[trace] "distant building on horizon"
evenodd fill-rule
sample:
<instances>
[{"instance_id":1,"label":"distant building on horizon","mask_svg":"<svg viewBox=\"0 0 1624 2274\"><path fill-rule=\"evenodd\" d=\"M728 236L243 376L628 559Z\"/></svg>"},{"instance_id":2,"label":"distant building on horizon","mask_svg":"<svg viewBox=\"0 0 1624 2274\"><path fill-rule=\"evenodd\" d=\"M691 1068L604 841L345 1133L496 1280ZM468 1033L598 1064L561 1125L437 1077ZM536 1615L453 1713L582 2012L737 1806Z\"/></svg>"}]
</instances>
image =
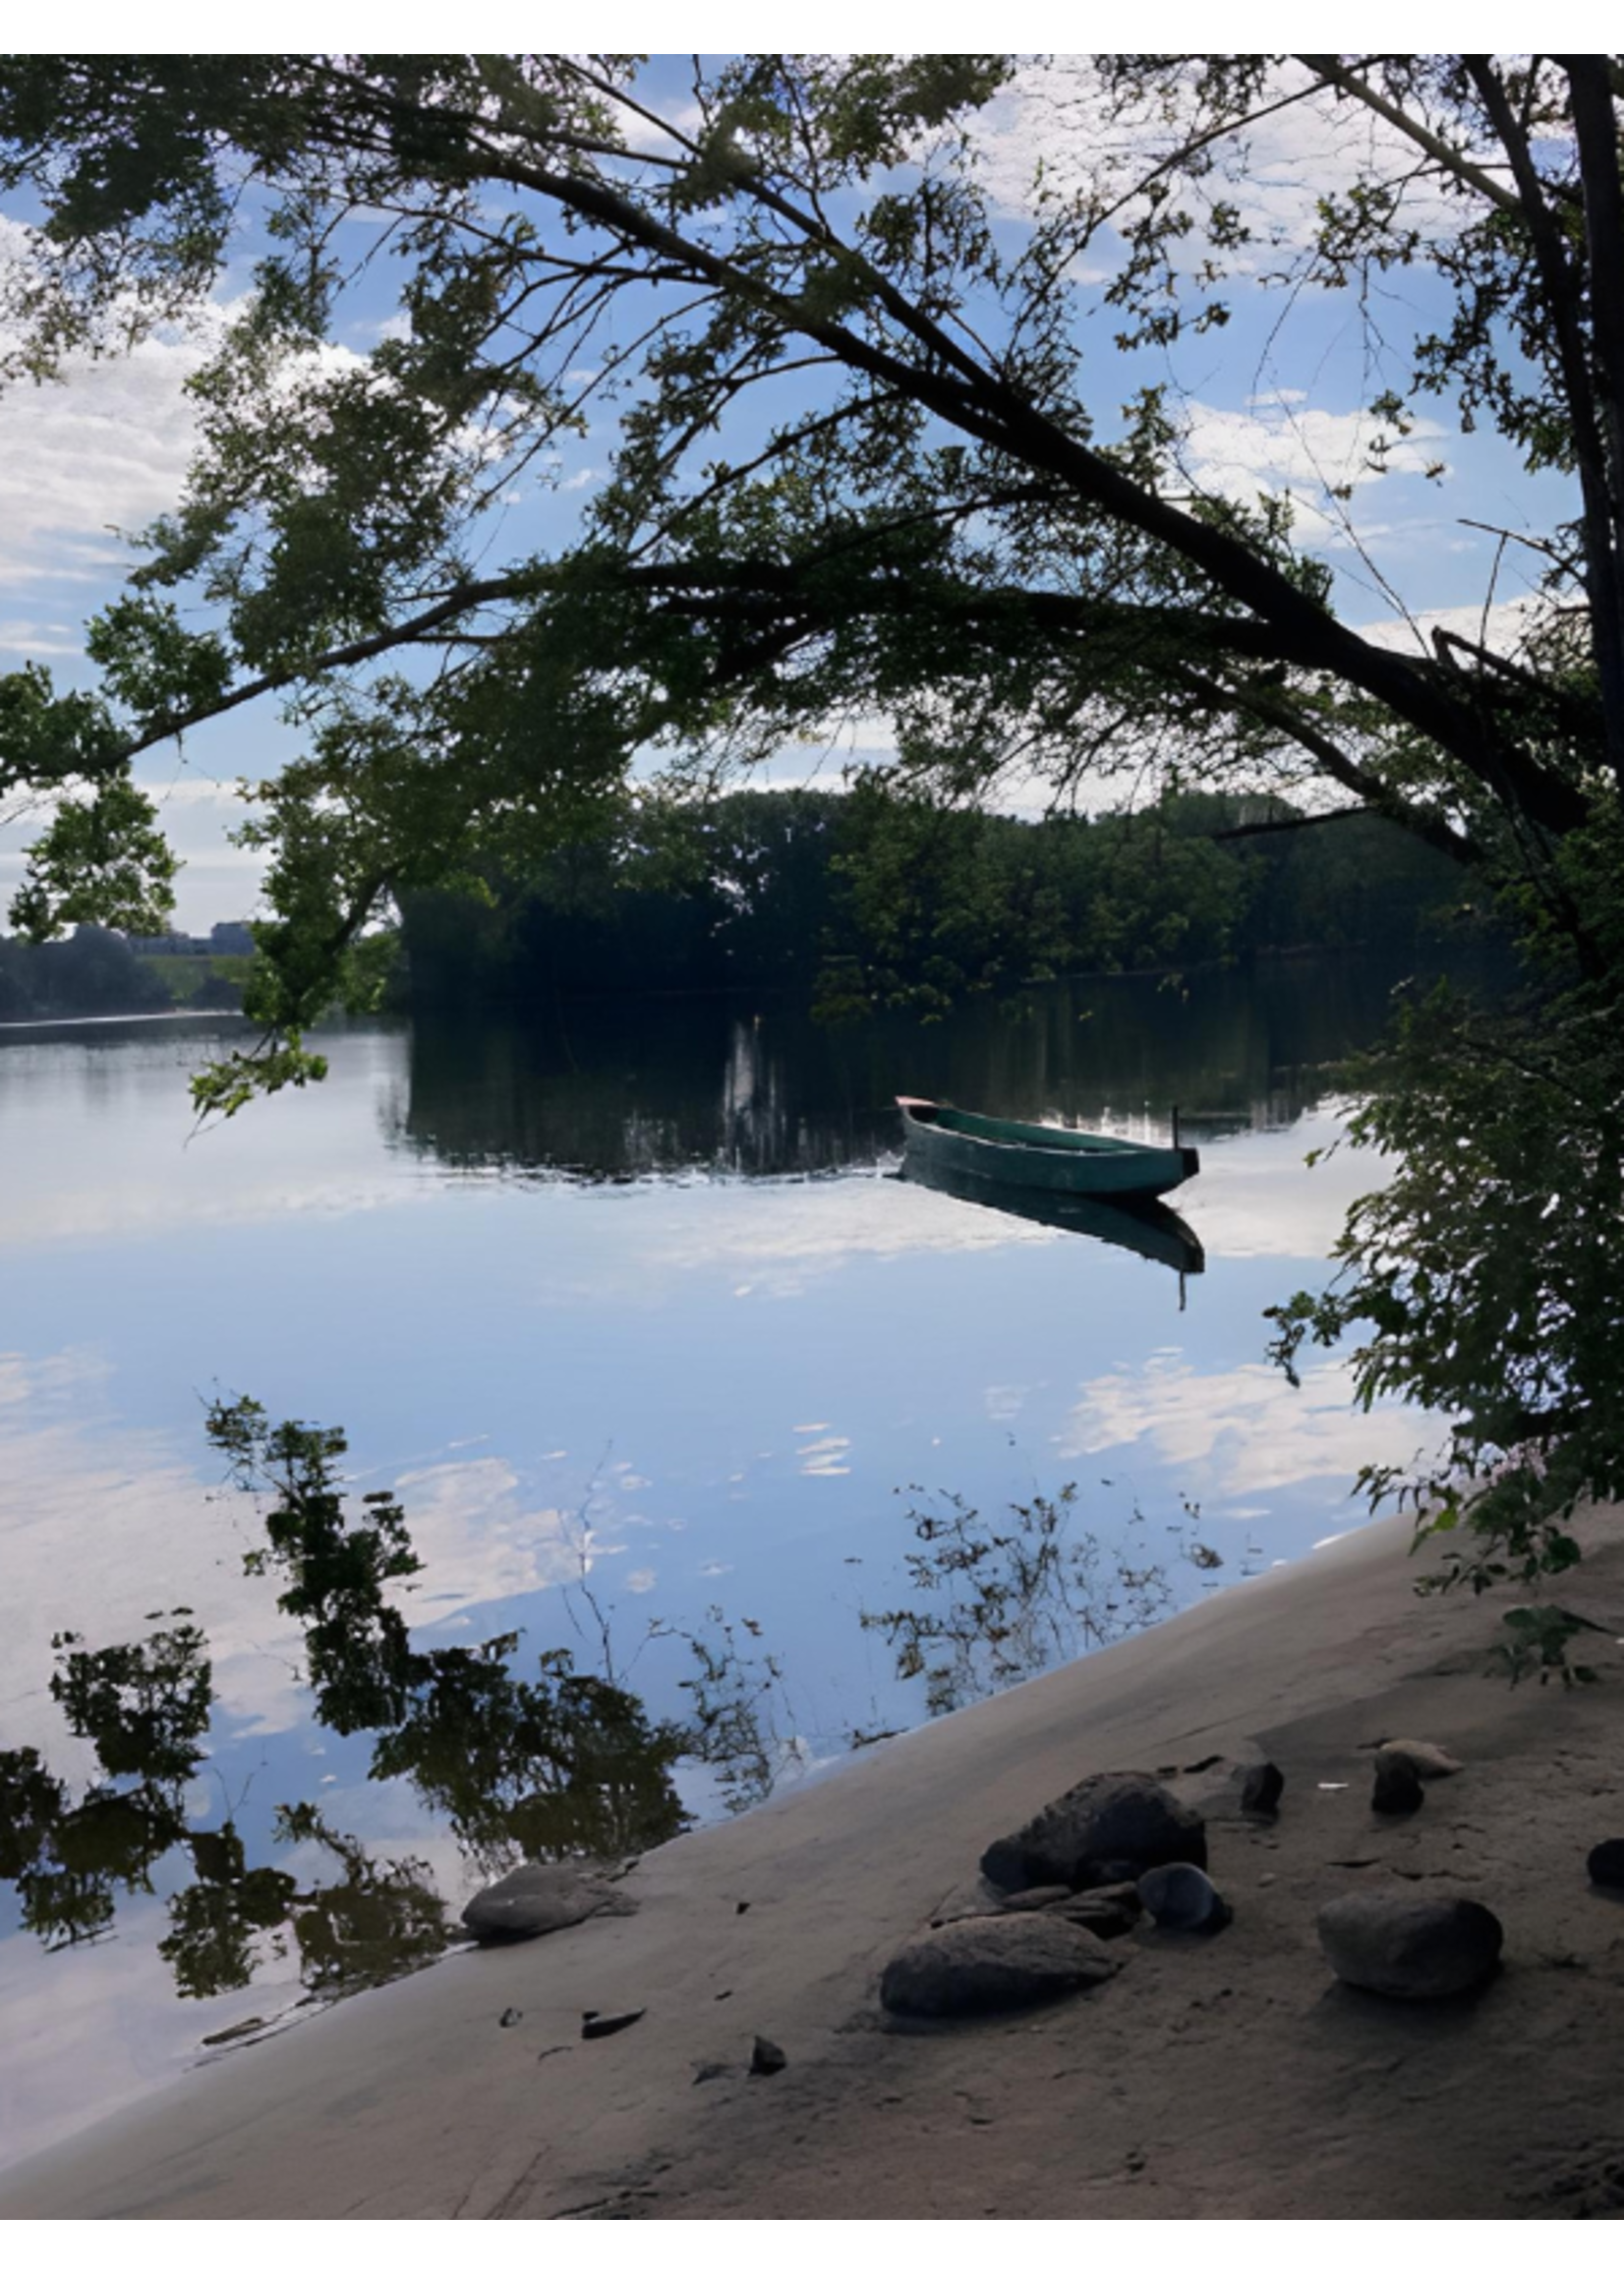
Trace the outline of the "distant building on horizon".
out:
<instances>
[{"instance_id":1,"label":"distant building on horizon","mask_svg":"<svg viewBox=\"0 0 1624 2274\"><path fill-rule=\"evenodd\" d=\"M127 943L134 954L144 957L194 956L248 956L253 954L255 944L248 920L230 920L214 923L206 939L172 929L156 935L127 935Z\"/></svg>"}]
</instances>

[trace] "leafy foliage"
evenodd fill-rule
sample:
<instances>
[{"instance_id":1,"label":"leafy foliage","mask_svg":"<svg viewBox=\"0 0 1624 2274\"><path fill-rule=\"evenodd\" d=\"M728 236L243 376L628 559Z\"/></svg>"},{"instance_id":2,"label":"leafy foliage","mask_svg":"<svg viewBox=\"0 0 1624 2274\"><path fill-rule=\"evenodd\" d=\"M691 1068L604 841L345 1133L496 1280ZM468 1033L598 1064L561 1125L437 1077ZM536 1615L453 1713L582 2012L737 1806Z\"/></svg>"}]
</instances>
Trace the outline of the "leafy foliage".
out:
<instances>
[{"instance_id":1,"label":"leafy foliage","mask_svg":"<svg viewBox=\"0 0 1624 2274\"><path fill-rule=\"evenodd\" d=\"M0 187L35 201L29 259L9 270L9 368L36 379L182 320L218 276L248 193L264 237L253 293L220 326L194 384L201 447L183 500L150 530L128 595L90 628L102 685L60 693L37 665L0 679L0 787L53 803L14 913L39 939L73 919L161 922L173 870L132 765L144 750L248 702L282 702L306 749L262 793L271 910L246 1003L264 1037L199 1079L199 1107L221 1112L324 1071L301 1040L381 909L411 894L532 865L612 824L633 760L660 752L689 781L885 718L899 752L873 876L894 886L949 816L1019 784L1069 812L1102 772L1288 795L1309 784L1446 853L1522 928L1543 992L1527 1033L1561 1061L1553 1076L1494 1082L1472 1034L1401 1058L1415 1096L1383 1092L1358 1134L1406 1157L1390 1197L1354 1220L1338 1302L1288 1324L1367 1326L1365 1381L1472 1410L1451 1512L1533 1547L1618 1468L1600 1416L1620 1410L1615 1340L1563 1322L1597 1283L1564 1228L1582 1207L1621 1274L1607 1104L1624 1086L1624 231L1618 57L1124 55L1034 63L1003 57L741 55L663 94L635 58L574 55L10 57L0 71ZM1430 402L1496 433L1540 482L1502 538L1534 561L1539 585L1517 632L1437 630L1409 654L1345 622L1284 497L1220 493L1189 468L1189 408L1146 361L1226 325L1241 292L1373 294L1397 277L1423 286L1416 337L1371 341L1363 478L1395 465ZM1009 959L974 955L989 903L957 864L927 907L903 895L885 968L915 967L923 1001ZM1355 153L1300 237L1275 226L1247 177L1253 130L1289 111ZM609 466L561 543L501 555L497 508L515 481L558 488L584 436ZM994 166L1004 103L1066 120L1059 161L1015 195ZM364 355L340 346L351 280L398 262L399 321ZM1501 1338L1537 1426L1523 1436L1484 1355ZM1051 959L1054 907L1040 889L1023 905L1029 965ZM1113 339L1122 384L1085 387L1084 343Z\"/></svg>"},{"instance_id":2,"label":"leafy foliage","mask_svg":"<svg viewBox=\"0 0 1624 2274\"><path fill-rule=\"evenodd\" d=\"M414 1004L517 1003L643 990L765 987L814 990L825 1014L901 1005L930 1017L975 991L1002 991L1061 972L1185 969L1283 948L1374 944L1408 949L1459 895L1459 868L1381 819L1357 815L1340 828L1288 829L1289 810L1212 793L1185 793L1141 814L1056 817L1036 825L975 811L945 811L863 785L849 793L745 790L697 805L638 800L612 837L581 844L476 891L414 894L405 900L402 937ZM1254 811L1268 813L1260 835L1229 841Z\"/></svg>"},{"instance_id":3,"label":"leafy foliage","mask_svg":"<svg viewBox=\"0 0 1624 2274\"><path fill-rule=\"evenodd\" d=\"M1514 1687L1534 1672L1542 1687L1555 1675L1566 1689L1597 1681L1596 1669L1587 1663L1574 1662L1568 1654L1580 1636L1587 1632L1605 1632L1595 1622L1549 1603L1523 1605L1502 1615L1508 1637L1495 1647L1495 1657Z\"/></svg>"},{"instance_id":4,"label":"leafy foliage","mask_svg":"<svg viewBox=\"0 0 1624 2274\"><path fill-rule=\"evenodd\" d=\"M1369 1093L1354 1119L1353 1136L1394 1157L1391 1183L1357 1203L1335 1251L1344 1270L1326 1293L1277 1310L1277 1353L1288 1366L1305 1336L1324 1344L1363 1334L1352 1361L1362 1401L1395 1393L1453 1416L1445 1461L1437 1470L1404 1477L1373 1471L1366 1479L1378 1500L1391 1495L1413 1508L1423 1533L1465 1536L1445 1567L1476 1580L1555 1578L1579 1558L1567 1522L1580 1503L1624 1497L1624 1446L1616 1423L1624 1314L1617 1229L1624 1220L1624 1141L1616 1109L1621 1067L1610 1008L1590 989L1487 1016L1441 989L1404 1011L1392 1046L1363 1070Z\"/></svg>"},{"instance_id":5,"label":"leafy foliage","mask_svg":"<svg viewBox=\"0 0 1624 2274\"><path fill-rule=\"evenodd\" d=\"M1017 67L1011 58L745 56L698 77L680 106L655 98L633 58L439 57L11 58L0 77L0 187L30 191L42 216L12 281L18 370L114 350L186 310L219 271L250 177L267 250L194 384L202 445L183 503L150 530L130 591L90 627L100 691L58 695L36 666L0 686L7 779L66 791L19 907L36 934L79 911L156 916L168 880L127 767L139 751L248 701L283 699L310 746L266 790L272 923L251 1008L274 1037L201 1093L209 1108L317 1072L297 1041L381 904L505 855L545 852L600 825L639 749L731 763L878 712L897 724L899 786L938 803L979 798L1015 772L1047 781L1062 807L1099 768L1169 766L1185 783L1243 767L1256 787L1318 778L1465 860L1537 861L1535 833L1582 826L1598 780L1585 747L1624 754L1597 612L1594 661L1553 616L1546 651L1514 660L1457 641L1419 661L1367 642L1331 614L1323 566L1295 548L1288 505L1189 490L1181 404L1165 385L1139 386L1109 433L1084 403L1081 355L1091 293L1127 351L1214 328L1267 248L1244 199L1248 125L1282 107L1382 120L1354 191L1325 201L1293 285L1430 262L1459 307L1455 328L1417 344L1415 387L1371 396L1370 465L1384 464L1413 423L1415 391L1451 392L1541 466L1578 467L1588 519L1549 542L1552 596L1609 577L1599 541L1618 495L1592 338L1608 328L1591 64L1495 71L1465 58L1118 57ZM614 462L565 545L489 567L493 509L515 481L564 483L572 440L613 428ZM994 207L985 162L1008 99L1064 102L1076 120L1065 168L1039 179L1014 226ZM401 321L365 354L334 349L352 281L398 262ZM1420 181L1457 207L1425 233L1407 218ZM1461 154L1500 144L1498 172Z\"/></svg>"}]
</instances>

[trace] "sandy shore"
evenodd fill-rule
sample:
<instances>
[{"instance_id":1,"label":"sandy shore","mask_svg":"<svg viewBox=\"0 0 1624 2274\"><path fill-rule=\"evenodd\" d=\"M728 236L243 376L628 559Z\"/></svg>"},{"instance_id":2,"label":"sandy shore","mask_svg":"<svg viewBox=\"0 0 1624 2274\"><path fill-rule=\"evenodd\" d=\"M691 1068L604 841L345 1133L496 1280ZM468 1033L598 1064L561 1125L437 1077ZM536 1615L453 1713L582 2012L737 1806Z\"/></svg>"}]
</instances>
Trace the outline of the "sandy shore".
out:
<instances>
[{"instance_id":1,"label":"sandy shore","mask_svg":"<svg viewBox=\"0 0 1624 2274\"><path fill-rule=\"evenodd\" d=\"M0 2209L8 2217L1488 2218L1624 2214L1624 1902L1588 1887L1585 1852L1624 1824L1624 1532L1615 1516L1594 1525L1588 1562L1562 1599L1609 1628L1592 1641L1612 1678L1575 1693L1484 1677L1485 1654L1513 1598L1417 1599L1407 1525L1388 1524L1209 1602L1156 1631L891 1744L798 1795L647 1857L625 1884L642 1907L525 1945L469 1953L271 2040L224 2054L149 2104L6 2176ZM1207 1811L1212 1872L1235 1905L1235 1924L1212 1941L1172 1942L1141 1926L1129 1965L1104 1987L1009 2019L903 2029L882 2020L875 1990L884 1961L974 1869L983 1846L1090 1771L1189 1767L1217 1754L1222 1764L1177 1780ZM1334 1983L1314 1937L1316 1906L1349 1889L1408 1885L1487 1901L1507 1929L1504 1970L1480 1996L1421 2008L1377 2000ZM1401 1734L1442 1743L1469 1765L1399 1822L1370 1814L1368 1746ZM1268 1756L1288 1778L1276 1825L1241 1819L1230 1766ZM581 2011L639 2008L645 2018L615 2037L582 2043ZM744 2073L757 2031L784 2048L782 2074Z\"/></svg>"}]
</instances>

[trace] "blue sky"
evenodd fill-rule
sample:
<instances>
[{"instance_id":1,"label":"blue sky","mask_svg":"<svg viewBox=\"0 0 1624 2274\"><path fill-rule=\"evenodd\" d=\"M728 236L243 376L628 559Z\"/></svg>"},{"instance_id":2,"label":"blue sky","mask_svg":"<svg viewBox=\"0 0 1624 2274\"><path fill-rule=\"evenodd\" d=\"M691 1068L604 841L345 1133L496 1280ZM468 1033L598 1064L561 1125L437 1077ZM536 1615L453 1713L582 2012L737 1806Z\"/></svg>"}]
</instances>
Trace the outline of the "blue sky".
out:
<instances>
[{"instance_id":1,"label":"blue sky","mask_svg":"<svg viewBox=\"0 0 1624 2274\"><path fill-rule=\"evenodd\" d=\"M1232 322L1177 351L1123 355L1111 344L1118 318L1084 285L1085 391L1103 433L1137 387L1170 380L1185 402L1188 469L1203 487L1244 496L1289 488L1299 502L1301 536L1335 567L1339 609L1358 625L1394 622L1394 592L1412 612L1451 611L1474 632L1484 605L1516 600L1536 556L1510 546L1493 581L1495 541L1468 524L1543 528L1563 510L1563 486L1551 475L1532 482L1493 435L1461 435L1451 405L1438 403L1381 480L1365 477L1363 401L1408 375L1408 341L1437 322L1444 305L1430 274L1412 268L1378 286L1366 316L1351 293L1281 293L1244 282L1232 294ZM0 397L0 671L35 659L66 683L83 683L82 624L116 592L129 552L122 539L179 498L192 432L185 382L203 353L199 340L151 340L129 359L71 370L64 383ZM180 881L178 921L190 929L250 911L258 873L254 860L226 844L236 779L262 777L299 746L271 711L258 706L142 761L142 778L161 791L172 836L189 864ZM1115 147L1131 154L1135 128L1119 120L1081 134L1073 107L1084 91L1064 70L1026 73L988 114L988 170L1006 231L1022 231L1037 158L1066 174ZM1318 194L1349 178L1369 129L1303 109L1285 111L1255 133L1244 199L1291 247L1303 241ZM551 486L522 480L493 514L489 564L563 541L609 462L613 437L605 415L585 439L560 451ZM336 345L366 355L397 315L398 264L386 258L361 277L345 303ZM687 106L688 59L670 55L649 65L643 89L681 123ZM30 824L0 819L0 895L10 897ZM255 245L248 234L214 300L225 308L247 288ZM25 247L26 206L0 207L0 255ZM867 723L855 746L884 753L886 721ZM1344 517L1327 496L1333 483L1356 484ZM786 752L782 771L800 777L817 754ZM832 773L852 747L850 735L823 763ZM1101 246L1095 275L1109 274L1112 248Z\"/></svg>"}]
</instances>

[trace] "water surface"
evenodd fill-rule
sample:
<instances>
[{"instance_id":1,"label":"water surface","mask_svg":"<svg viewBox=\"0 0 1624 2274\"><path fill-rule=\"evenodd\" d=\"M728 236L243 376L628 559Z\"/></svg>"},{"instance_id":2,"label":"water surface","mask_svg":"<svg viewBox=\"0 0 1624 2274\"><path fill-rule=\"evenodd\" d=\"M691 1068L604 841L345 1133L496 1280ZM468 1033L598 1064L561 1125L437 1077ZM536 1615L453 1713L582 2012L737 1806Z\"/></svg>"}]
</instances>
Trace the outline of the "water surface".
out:
<instances>
[{"instance_id":1,"label":"water surface","mask_svg":"<svg viewBox=\"0 0 1624 2274\"><path fill-rule=\"evenodd\" d=\"M1362 1522L1350 1489L1362 1462L1405 1458L1428 1430L1407 1412L1352 1413L1345 1368L1323 1355L1294 1391L1266 1361L1264 1308L1324 1279L1328 1243L1374 1165L1343 1150L1309 1173L1304 1156L1337 1134L1323 1062L1373 1033L1396 973L1349 962L1216 978L1183 991L1113 982L1035 991L1019 1019L980 1005L948 1023L829 1033L775 1003L565 1006L535 1025L361 1026L330 1037L331 1079L193 1137L185 1076L236 1029L205 1021L14 1032L0 1039L0 1516L7 1802L0 1977L0 2125L8 2157L61 2136L201 2058L253 2058L244 2041L443 1950L445 1914L495 1861L504 1828L542 1853L572 1844L530 1717L524 1778L475 1794L419 1748L416 1775L374 1776L378 1727L334 1725L277 1569L248 1575L266 1508L231 1487L203 1426L211 1404L251 1395L270 1418L342 1427L349 1490L396 1494L421 1570L379 1596L402 1610L416 1665L466 1672L475 1649L517 1631L503 1679L534 1682L542 1652L604 1685L569 1725L619 1829L708 1817ZM1174 1197L1206 1256L1194 1278L1138 1252L898 1182L898 1089L1165 1139L1174 1106L1204 1169ZM633 1761L609 1692L690 1734L681 1757ZM163 1775L128 1752L138 1743L170 1746ZM518 1728L504 1692L491 1727Z\"/></svg>"}]
</instances>

